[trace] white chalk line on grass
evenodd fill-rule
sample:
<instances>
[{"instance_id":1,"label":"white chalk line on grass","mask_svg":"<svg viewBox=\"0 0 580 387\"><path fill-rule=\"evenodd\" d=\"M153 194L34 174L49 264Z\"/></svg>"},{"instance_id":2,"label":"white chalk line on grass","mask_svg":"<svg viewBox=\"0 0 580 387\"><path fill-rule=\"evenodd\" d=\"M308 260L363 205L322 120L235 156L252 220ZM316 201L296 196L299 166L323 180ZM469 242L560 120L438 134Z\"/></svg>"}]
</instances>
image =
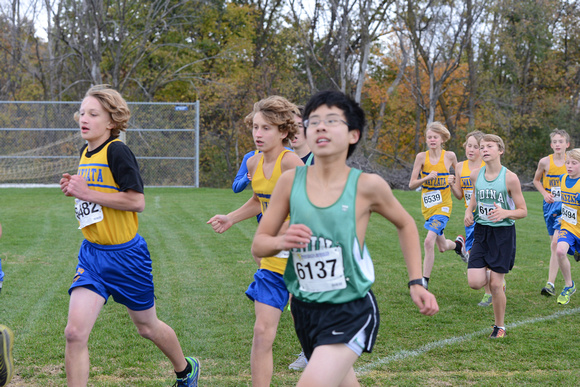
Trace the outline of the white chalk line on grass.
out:
<instances>
[{"instance_id":1,"label":"white chalk line on grass","mask_svg":"<svg viewBox=\"0 0 580 387\"><path fill-rule=\"evenodd\" d=\"M489 329L485 329L479 331L434 342L429 343L415 350L402 350L397 352L392 355L378 359L355 369L357 374L361 375L369 372L381 365L384 365L399 360L403 360L421 355L436 348L441 348L448 345L452 345L472 339L474 337L483 335L489 333ZM520 326L556 319L565 316L580 313L580 307L579 308L569 309L560 311L548 316L532 318L527 320L506 324L506 328L514 328Z\"/></svg>"}]
</instances>

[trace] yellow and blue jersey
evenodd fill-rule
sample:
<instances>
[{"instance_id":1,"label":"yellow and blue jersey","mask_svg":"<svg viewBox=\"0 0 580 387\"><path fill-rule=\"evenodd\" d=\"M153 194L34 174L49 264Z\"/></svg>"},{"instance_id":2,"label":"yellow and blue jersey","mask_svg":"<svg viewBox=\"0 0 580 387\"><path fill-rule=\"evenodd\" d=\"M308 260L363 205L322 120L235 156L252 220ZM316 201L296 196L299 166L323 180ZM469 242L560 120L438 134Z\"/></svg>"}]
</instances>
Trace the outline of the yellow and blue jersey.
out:
<instances>
[{"instance_id":1,"label":"yellow and blue jersey","mask_svg":"<svg viewBox=\"0 0 580 387\"><path fill-rule=\"evenodd\" d=\"M567 173L566 169L565 164L561 166L557 166L554 162L553 155L549 155L549 166L548 171L543 173L542 180L542 185L546 191L550 192L554 198L554 202L561 202L560 193L561 179L563 175Z\"/></svg>"},{"instance_id":2,"label":"yellow and blue jersey","mask_svg":"<svg viewBox=\"0 0 580 387\"><path fill-rule=\"evenodd\" d=\"M472 171L469 168L468 160L465 160L462 164L462 169L460 173L460 185L463 192L464 203L466 208L468 207L471 197L473 193L473 184L470 177ZM485 162L481 161L480 168L484 166Z\"/></svg>"},{"instance_id":3,"label":"yellow and blue jersey","mask_svg":"<svg viewBox=\"0 0 580 387\"><path fill-rule=\"evenodd\" d=\"M448 180L450 174L444 163L445 150L442 150L439 161L435 164L431 164L428 150L426 153L425 162L421 171L421 178L428 176L430 172L434 171L438 172L437 177L422 184L422 192L421 196L422 214L426 220L435 215L441 215L449 217L451 213L452 207L451 189Z\"/></svg>"},{"instance_id":4,"label":"yellow and blue jersey","mask_svg":"<svg viewBox=\"0 0 580 387\"><path fill-rule=\"evenodd\" d=\"M273 190L282 172L281 167L281 160L288 151L287 149L280 153L277 159L271 176L269 179L265 177L263 170L264 158L262 154L255 172L252 178L252 188L260 202L262 215L264 214L268 207ZM266 257L262 259L260 268L272 271L280 274L284 274L287 261L287 253L286 258L278 257Z\"/></svg>"},{"instance_id":5,"label":"yellow and blue jersey","mask_svg":"<svg viewBox=\"0 0 580 387\"><path fill-rule=\"evenodd\" d=\"M125 243L132 240L136 236L138 229L138 216L136 212L124 211L97 205L93 203L83 202L77 208L77 218L79 218L79 211L89 212L97 210L102 212L102 220L84 226L81 230L85 238L90 242L102 245L116 245ZM114 177L108 150L113 145L127 148L118 138L106 143L95 151L89 153L87 147L83 148L77 174L83 176L91 190L107 193L121 192L122 190ZM137 169L135 179L142 182ZM132 156L129 150L130 155L123 152L120 157ZM123 171L126 175L130 175L129 171L126 167ZM133 155L133 163L127 163L137 165Z\"/></svg>"},{"instance_id":6,"label":"yellow and blue jersey","mask_svg":"<svg viewBox=\"0 0 580 387\"><path fill-rule=\"evenodd\" d=\"M578 221L578 212L580 209L580 203L577 196L580 192L580 179L572 179L568 174L564 174L561 179L561 191L562 212L561 221L561 231L565 230L574 234L575 236L580 237L580 225Z\"/></svg>"}]
</instances>

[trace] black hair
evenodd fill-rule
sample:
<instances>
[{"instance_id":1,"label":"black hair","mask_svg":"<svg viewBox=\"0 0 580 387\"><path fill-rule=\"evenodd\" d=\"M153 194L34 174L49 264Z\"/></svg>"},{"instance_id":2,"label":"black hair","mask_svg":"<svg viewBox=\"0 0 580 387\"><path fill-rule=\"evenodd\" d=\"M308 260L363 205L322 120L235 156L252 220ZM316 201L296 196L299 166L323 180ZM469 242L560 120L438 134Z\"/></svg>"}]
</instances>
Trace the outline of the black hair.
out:
<instances>
[{"instance_id":1,"label":"black hair","mask_svg":"<svg viewBox=\"0 0 580 387\"><path fill-rule=\"evenodd\" d=\"M358 143L362 137L363 132L366 122L365 113L358 103L342 92L329 90L319 92L310 98L304 109L303 118L304 120L309 119L310 114L324 104L329 108L336 107L343 111L343 113L346 119L349 131L354 130L359 130L360 134L359 139L356 144L350 144L348 149L347 158L351 156L354 152ZM306 137L306 129L304 132Z\"/></svg>"},{"instance_id":2,"label":"black hair","mask_svg":"<svg viewBox=\"0 0 580 387\"><path fill-rule=\"evenodd\" d=\"M304 114L304 112L305 106L303 105L297 105L298 110L300 113L299 117L300 116L302 118Z\"/></svg>"}]
</instances>

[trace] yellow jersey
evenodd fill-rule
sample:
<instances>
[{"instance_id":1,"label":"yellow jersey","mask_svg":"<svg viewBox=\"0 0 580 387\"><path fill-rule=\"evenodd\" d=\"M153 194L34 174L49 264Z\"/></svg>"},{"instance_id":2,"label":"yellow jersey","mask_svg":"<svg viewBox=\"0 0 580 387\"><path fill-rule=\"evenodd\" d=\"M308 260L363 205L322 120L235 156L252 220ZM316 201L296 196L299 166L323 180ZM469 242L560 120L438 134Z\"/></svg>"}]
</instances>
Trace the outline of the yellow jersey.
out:
<instances>
[{"instance_id":1,"label":"yellow jersey","mask_svg":"<svg viewBox=\"0 0 580 387\"><path fill-rule=\"evenodd\" d=\"M131 240L136 236L138 228L138 216L136 212L124 211L101 206L97 204L75 199L75 211L79 226L85 238L90 242L103 245L113 245L125 243ZM116 139L107 143L95 153L87 157L88 147L83 148L77 174L83 177L91 190L108 193L121 192L120 188L113 176L108 159L108 149L110 145L121 140Z\"/></svg>"},{"instance_id":2,"label":"yellow jersey","mask_svg":"<svg viewBox=\"0 0 580 387\"><path fill-rule=\"evenodd\" d=\"M473 193L473 184L470 177L472 171L469 168L469 164L467 159L462 164L462 169L460 173L460 185L463 192L464 203L466 208L468 207L471 197ZM485 162L481 161L480 168L484 166Z\"/></svg>"},{"instance_id":3,"label":"yellow jersey","mask_svg":"<svg viewBox=\"0 0 580 387\"><path fill-rule=\"evenodd\" d=\"M549 155L549 166L548 171L543 173L542 180L543 187L554 196L555 201L560 201L560 191L561 179L563 175L567 172L565 164L561 166L556 166L553 159L553 155Z\"/></svg>"},{"instance_id":4,"label":"yellow jersey","mask_svg":"<svg viewBox=\"0 0 580 387\"><path fill-rule=\"evenodd\" d=\"M426 158L421 173L421 178L425 178L432 171L438 172L438 176L432 180L424 182L422 186L422 193L421 197L422 213L426 221L434 215L441 215L449 217L451 213L452 207L451 189L448 183L448 178L450 174L446 167L444 162L445 150L442 150L440 158L436 164L431 164L429 155L429 151L426 151Z\"/></svg>"},{"instance_id":5,"label":"yellow jersey","mask_svg":"<svg viewBox=\"0 0 580 387\"><path fill-rule=\"evenodd\" d=\"M572 179L566 173L561 179L561 194L562 208L561 227L560 236L564 232L572 232L576 237L580 237L580 224L578 221L578 213L580 209L580 203L575 196L580 192L580 179Z\"/></svg>"},{"instance_id":6,"label":"yellow jersey","mask_svg":"<svg viewBox=\"0 0 580 387\"><path fill-rule=\"evenodd\" d=\"M283 157L290 150L285 150L281 152L277 159L271 176L269 179L265 177L263 170L264 157L262 155L259 161L255 172L252 178L252 189L260 201L262 214L264 214L267 209L274 188L282 172L281 167L281 162ZM288 252L282 252L274 257L266 257L261 260L260 268L272 271L280 274L284 274L288 257Z\"/></svg>"}]
</instances>

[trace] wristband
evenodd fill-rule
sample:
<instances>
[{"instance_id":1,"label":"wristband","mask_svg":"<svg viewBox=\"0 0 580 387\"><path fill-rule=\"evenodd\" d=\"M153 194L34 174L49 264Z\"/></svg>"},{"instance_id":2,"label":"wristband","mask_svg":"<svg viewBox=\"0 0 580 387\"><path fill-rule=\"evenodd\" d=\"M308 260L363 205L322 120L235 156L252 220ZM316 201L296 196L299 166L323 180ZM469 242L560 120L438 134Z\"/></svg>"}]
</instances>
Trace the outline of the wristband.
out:
<instances>
[{"instance_id":1,"label":"wristband","mask_svg":"<svg viewBox=\"0 0 580 387\"><path fill-rule=\"evenodd\" d=\"M425 287L425 282L424 278L419 278L421 279L415 279L408 282L408 286L409 288L413 285L420 285L424 287Z\"/></svg>"}]
</instances>

